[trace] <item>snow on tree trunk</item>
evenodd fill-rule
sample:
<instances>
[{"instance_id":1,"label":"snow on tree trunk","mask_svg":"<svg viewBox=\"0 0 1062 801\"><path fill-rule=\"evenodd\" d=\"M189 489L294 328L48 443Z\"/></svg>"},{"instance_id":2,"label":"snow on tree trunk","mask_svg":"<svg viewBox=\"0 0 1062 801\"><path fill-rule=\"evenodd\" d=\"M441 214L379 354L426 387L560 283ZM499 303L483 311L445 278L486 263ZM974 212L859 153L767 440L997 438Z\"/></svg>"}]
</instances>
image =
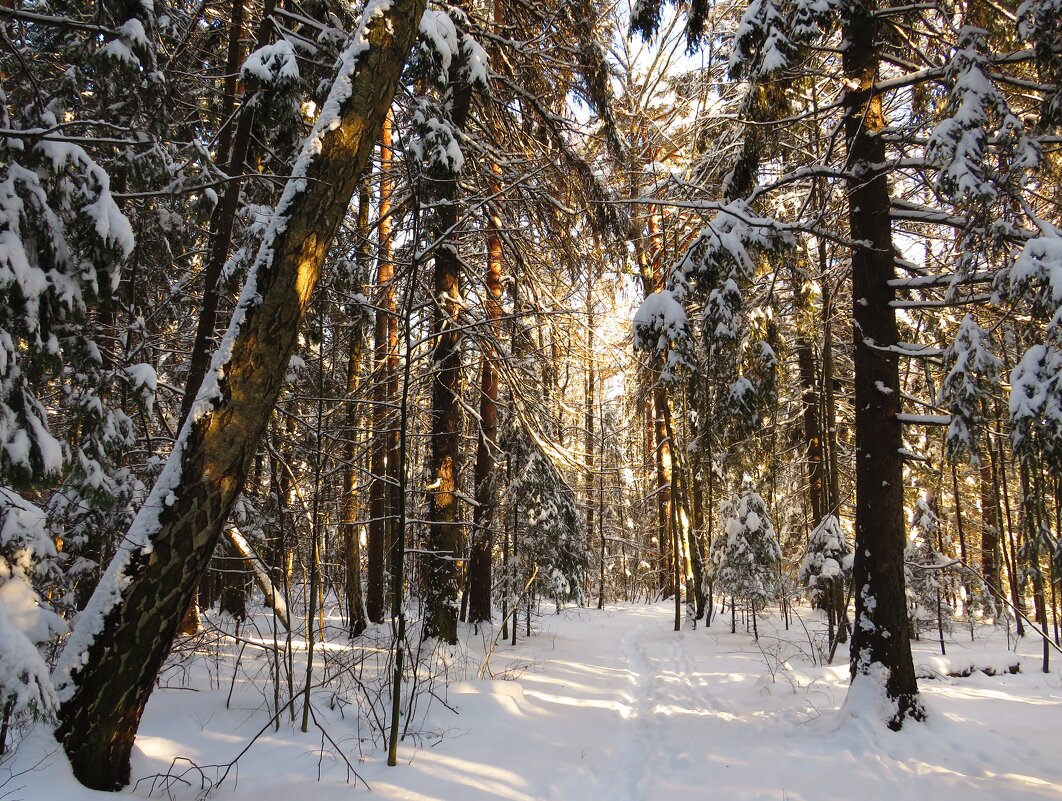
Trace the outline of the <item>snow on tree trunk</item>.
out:
<instances>
[{"instance_id":1,"label":"snow on tree trunk","mask_svg":"<svg viewBox=\"0 0 1062 801\"><path fill-rule=\"evenodd\" d=\"M907 717L923 718L910 647L903 572L904 530L899 377L897 355L889 350L898 340L895 311L890 305L895 293L888 283L895 273L890 218L890 196L883 165L886 160L884 141L879 134L886 126L880 99L871 89L878 75L880 35L874 0L852 6L845 17L843 67L850 86L844 96L844 129L851 175L847 189L851 240L865 244L852 249L856 458L856 533L853 575L856 619L850 644L852 684L850 695L855 713L861 697L878 697L878 689L859 686L868 682L883 682L889 728L899 729Z\"/></svg>"},{"instance_id":2,"label":"snow on tree trunk","mask_svg":"<svg viewBox=\"0 0 1062 801\"><path fill-rule=\"evenodd\" d=\"M244 288L231 323L164 470L84 612L80 615L54 674L60 701L58 734L79 781L95 789L116 790L129 782L129 757L137 727L158 672L171 647L181 613L189 603L244 481L284 380L287 364L326 254L380 130L423 11L423 0L372 1L339 60L331 92L294 168Z\"/></svg>"}]
</instances>

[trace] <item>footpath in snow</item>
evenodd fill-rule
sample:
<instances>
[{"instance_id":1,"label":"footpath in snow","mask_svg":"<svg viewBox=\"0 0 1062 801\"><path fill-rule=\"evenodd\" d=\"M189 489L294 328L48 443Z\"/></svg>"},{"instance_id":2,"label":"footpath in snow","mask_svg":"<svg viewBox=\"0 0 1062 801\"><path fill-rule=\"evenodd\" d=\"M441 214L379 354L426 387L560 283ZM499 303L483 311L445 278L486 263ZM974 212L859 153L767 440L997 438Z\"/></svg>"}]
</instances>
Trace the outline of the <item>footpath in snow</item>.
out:
<instances>
[{"instance_id":1,"label":"footpath in snow","mask_svg":"<svg viewBox=\"0 0 1062 801\"><path fill-rule=\"evenodd\" d=\"M999 668L1020 660L1006 649L1006 631L986 627L975 644L957 627L944 660L933 642L914 643L919 674L938 677L920 682L931 720L893 734L873 718L873 711L846 708L847 662L841 653L830 668L812 665L809 637L799 620L786 633L776 617L761 622L759 644L743 631L729 634L729 620L717 620L712 628L673 632L672 606L660 605L570 610L538 620L539 633L513 648L500 644L490 663L499 681L461 680L436 686L428 716L401 747L399 767L387 769L383 752L365 746L353 709L329 708L320 690L317 704L333 743L287 724L260 737L211 798L243 801L331 800L360 797L394 801L654 801L694 799L799 801L929 799L940 801L1062 799L1062 674L1038 672L1037 642L1024 643L1021 674L951 678L943 674L975 665ZM202 765L230 761L268 721L260 691L238 682L230 709L225 709L229 678L200 686L157 690L150 703L134 756L134 779L168 772L175 756ZM19 771L0 791L22 801L74 801L117 797L82 789L48 739L38 734L25 743L10 770ZM195 769L173 783L143 781L118 797L193 799L204 795ZM347 768L335 750L343 750L372 789L345 783ZM805 610L808 629L819 630L818 616Z\"/></svg>"}]
</instances>

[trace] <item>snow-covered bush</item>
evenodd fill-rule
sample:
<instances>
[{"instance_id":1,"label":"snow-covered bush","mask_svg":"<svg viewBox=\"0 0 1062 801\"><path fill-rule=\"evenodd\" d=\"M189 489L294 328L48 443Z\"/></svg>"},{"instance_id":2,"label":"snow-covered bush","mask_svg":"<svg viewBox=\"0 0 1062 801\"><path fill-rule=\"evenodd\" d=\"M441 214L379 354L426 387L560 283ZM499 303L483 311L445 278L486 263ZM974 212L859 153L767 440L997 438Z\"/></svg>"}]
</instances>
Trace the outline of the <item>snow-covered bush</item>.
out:
<instances>
[{"instance_id":1,"label":"snow-covered bush","mask_svg":"<svg viewBox=\"0 0 1062 801\"><path fill-rule=\"evenodd\" d=\"M835 515L830 514L824 517L814 529L809 539L806 552L799 568L798 579L807 591L809 599L817 606L824 607L838 582L842 582L850 577L852 566L852 549L840 527L840 523Z\"/></svg>"},{"instance_id":2,"label":"snow-covered bush","mask_svg":"<svg viewBox=\"0 0 1062 801\"><path fill-rule=\"evenodd\" d=\"M722 535L713 543L711 556L714 569L716 588L746 602L752 607L754 628L756 608L762 608L776 592L781 550L763 498L754 490L750 481L747 477L741 492L732 496L721 504L720 512L723 524Z\"/></svg>"}]
</instances>

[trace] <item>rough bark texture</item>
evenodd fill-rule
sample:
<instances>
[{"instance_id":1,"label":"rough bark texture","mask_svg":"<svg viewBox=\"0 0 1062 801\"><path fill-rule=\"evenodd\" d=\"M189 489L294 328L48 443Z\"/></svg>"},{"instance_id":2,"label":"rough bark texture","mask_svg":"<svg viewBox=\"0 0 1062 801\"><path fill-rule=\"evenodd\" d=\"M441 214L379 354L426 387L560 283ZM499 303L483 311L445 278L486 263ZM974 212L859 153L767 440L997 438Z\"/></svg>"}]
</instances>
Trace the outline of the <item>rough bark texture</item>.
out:
<instances>
[{"instance_id":1,"label":"rough bark texture","mask_svg":"<svg viewBox=\"0 0 1062 801\"><path fill-rule=\"evenodd\" d=\"M923 717L910 648L903 566L905 539L903 504L899 376L897 354L888 350L898 341L891 280L896 270L891 237L889 189L883 167L886 148L879 134L885 125L880 99L871 90L878 70L878 25L873 15L876 4L872 0L853 7L845 20L843 68L850 87L844 96L844 129L851 175L847 185L851 239L865 244L852 250L856 454L856 537L853 575L856 615L851 644L852 682L884 680L886 694L897 707L889 728L899 729L907 717Z\"/></svg>"},{"instance_id":2,"label":"rough bark texture","mask_svg":"<svg viewBox=\"0 0 1062 801\"><path fill-rule=\"evenodd\" d=\"M162 510L149 550L135 553L123 573L129 582L73 675L72 691L60 707L58 733L77 779L90 788L114 791L129 782L129 757L140 718L160 668L170 650L181 615L191 599L246 476L280 390L296 337L326 254L376 140L424 8L424 0L397 0L368 28L370 47L360 55L349 98L341 105L340 124L321 138L319 154L309 164L303 186L286 209L288 224L274 239L271 268L259 271L257 289L261 302L247 311L220 384L221 397L185 431L180 482L173 494L174 502Z\"/></svg>"},{"instance_id":3,"label":"rough bark texture","mask_svg":"<svg viewBox=\"0 0 1062 801\"><path fill-rule=\"evenodd\" d=\"M458 567L463 548L463 528L460 521L457 484L461 415L459 400L461 355L458 318L461 295L461 266L455 239L459 218L458 207L460 192L458 176L451 174L437 181L435 193L438 234L448 233L434 252L434 307L432 327L432 423L430 443L430 483L428 491L429 530L426 569L426 602L424 635L456 644L458 609L456 604L459 580ZM456 129L461 130L467 121L472 88L460 77L465 68L463 59L451 65L451 121Z\"/></svg>"}]
</instances>

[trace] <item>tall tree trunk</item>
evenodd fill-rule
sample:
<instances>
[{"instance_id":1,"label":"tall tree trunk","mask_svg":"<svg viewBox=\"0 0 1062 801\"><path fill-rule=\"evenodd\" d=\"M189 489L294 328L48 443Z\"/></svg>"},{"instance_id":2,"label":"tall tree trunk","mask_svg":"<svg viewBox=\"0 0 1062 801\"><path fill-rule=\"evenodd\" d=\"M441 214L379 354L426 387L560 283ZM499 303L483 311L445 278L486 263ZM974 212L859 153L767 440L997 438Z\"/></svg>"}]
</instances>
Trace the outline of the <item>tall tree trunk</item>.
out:
<instances>
[{"instance_id":1,"label":"tall tree trunk","mask_svg":"<svg viewBox=\"0 0 1062 801\"><path fill-rule=\"evenodd\" d=\"M392 259L392 222L391 218L392 170L392 120L389 112L383 123L380 138L380 172L377 277L378 296L374 332L374 377L373 436L370 456L369 519L367 534L367 571L366 604L368 619L374 623L383 622L386 608L386 561L389 523L391 518L396 456L392 443L396 429L392 407L397 393L397 323L395 315L394 265Z\"/></svg>"},{"instance_id":2,"label":"tall tree trunk","mask_svg":"<svg viewBox=\"0 0 1062 801\"><path fill-rule=\"evenodd\" d=\"M433 200L437 207L437 235L444 237L434 252L434 304L432 326L432 418L430 442L430 480L428 492L428 553L426 557L426 587L424 636L457 643L457 605L459 556L462 552L463 533L460 521L457 487L461 418L459 398L461 357L458 318L461 302L461 264L458 254L457 236L460 190L458 174L447 172L434 178ZM465 77L465 59L458 59L450 67L450 96L451 122L458 131L465 127L471 100L471 88Z\"/></svg>"},{"instance_id":3,"label":"tall tree trunk","mask_svg":"<svg viewBox=\"0 0 1062 801\"><path fill-rule=\"evenodd\" d=\"M488 205L488 218L485 316L488 324L484 339L481 373L479 414L480 418L474 479L476 505L473 512L473 527L469 576L469 608L470 622L474 623L491 620L491 575L497 462L496 458L498 427L497 399L499 387L496 367L497 353L496 344L501 338L502 267L501 216L497 202ZM502 187L495 179L491 185L492 194L497 194Z\"/></svg>"},{"instance_id":4,"label":"tall tree trunk","mask_svg":"<svg viewBox=\"0 0 1062 801\"><path fill-rule=\"evenodd\" d=\"M997 502L995 496L996 486L993 475L993 460L982 458L979 470L979 483L981 511L981 540L980 571L989 591L999 602L1003 597L999 559L1000 528L997 511ZM990 453L993 446L989 444Z\"/></svg>"},{"instance_id":5,"label":"tall tree trunk","mask_svg":"<svg viewBox=\"0 0 1062 801\"><path fill-rule=\"evenodd\" d=\"M895 274L890 218L890 195L883 166L887 158L881 133L886 126L880 99L873 91L879 64L880 35L876 0L865 0L848 9L843 28L843 69L849 86L844 95L844 129L850 175L847 186L850 238L863 244L852 249L856 455L856 534L854 572L856 616L851 645L851 682L883 681L886 695L896 706L888 727L899 730L907 717L924 718L910 648L903 561L905 530L903 513L902 436L898 415L901 405L897 354L889 350L898 340L892 289L888 282Z\"/></svg>"},{"instance_id":6,"label":"tall tree trunk","mask_svg":"<svg viewBox=\"0 0 1062 801\"><path fill-rule=\"evenodd\" d=\"M693 550L694 538L691 534L689 522L691 518L685 461L677 449L672 449L671 485L672 524L675 532L674 541L676 546L675 561L676 584L685 590L687 604L692 606L696 618L696 610L703 607L703 593L698 593L703 577L700 560ZM665 401L664 412L665 430L668 442L676 442L673 420L669 403Z\"/></svg>"},{"instance_id":7,"label":"tall tree trunk","mask_svg":"<svg viewBox=\"0 0 1062 801\"><path fill-rule=\"evenodd\" d=\"M596 269L593 270L587 283L587 314L585 336L586 373L585 386L584 433L585 504L586 540L589 548L594 541L595 507L595 472L594 468L595 430L595 405L597 378L594 351L595 322L594 305L594 293L596 282ZM603 585L598 588L599 608L603 606L604 554L603 548L601 553L602 561L598 576Z\"/></svg>"},{"instance_id":8,"label":"tall tree trunk","mask_svg":"<svg viewBox=\"0 0 1062 801\"><path fill-rule=\"evenodd\" d=\"M359 508L357 488L358 432L358 405L353 402L360 388L360 372L365 340L362 321L360 316L352 322L347 350L347 371L345 457L342 503L342 540L345 575L344 588L346 600L349 633L353 638L364 632L369 624L362 589L361 546L359 527ZM367 273L370 193L367 182L363 181L359 189L357 225L360 238L356 261L359 273L356 279L360 284Z\"/></svg>"},{"instance_id":9,"label":"tall tree trunk","mask_svg":"<svg viewBox=\"0 0 1062 801\"><path fill-rule=\"evenodd\" d=\"M226 335L226 347L218 352L166 466L70 638L57 668L56 682L61 701L57 734L78 780L93 789L116 790L129 782L129 757L138 725L159 670L171 647L180 616L192 598L249 469L283 383L291 353L327 253L377 137L423 13L424 0L396 0L364 24L341 59L325 113L312 132L276 210Z\"/></svg>"},{"instance_id":10,"label":"tall tree trunk","mask_svg":"<svg viewBox=\"0 0 1062 801\"><path fill-rule=\"evenodd\" d=\"M655 453L657 485L655 490L658 520L658 535L661 540L661 589L664 597L669 598L679 590L675 583L674 559L679 558L672 543L673 538L671 513L672 501L672 445L667 435L665 418L667 401L667 396L658 376L654 376L653 404L656 448Z\"/></svg>"}]
</instances>

